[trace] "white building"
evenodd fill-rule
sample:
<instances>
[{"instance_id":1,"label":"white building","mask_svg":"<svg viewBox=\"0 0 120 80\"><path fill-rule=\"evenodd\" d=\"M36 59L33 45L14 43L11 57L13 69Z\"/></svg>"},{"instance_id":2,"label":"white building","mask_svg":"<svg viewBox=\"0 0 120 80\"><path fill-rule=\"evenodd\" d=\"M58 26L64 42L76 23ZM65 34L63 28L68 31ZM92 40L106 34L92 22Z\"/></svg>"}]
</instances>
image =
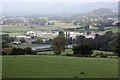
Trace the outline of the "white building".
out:
<instances>
[{"instance_id":1,"label":"white building","mask_svg":"<svg viewBox=\"0 0 120 80\"><path fill-rule=\"evenodd\" d=\"M33 31L29 31L28 30L27 35L33 36L36 36L36 33Z\"/></svg>"},{"instance_id":2,"label":"white building","mask_svg":"<svg viewBox=\"0 0 120 80\"><path fill-rule=\"evenodd\" d=\"M30 39L32 37L24 36L16 36L16 38L25 38Z\"/></svg>"}]
</instances>

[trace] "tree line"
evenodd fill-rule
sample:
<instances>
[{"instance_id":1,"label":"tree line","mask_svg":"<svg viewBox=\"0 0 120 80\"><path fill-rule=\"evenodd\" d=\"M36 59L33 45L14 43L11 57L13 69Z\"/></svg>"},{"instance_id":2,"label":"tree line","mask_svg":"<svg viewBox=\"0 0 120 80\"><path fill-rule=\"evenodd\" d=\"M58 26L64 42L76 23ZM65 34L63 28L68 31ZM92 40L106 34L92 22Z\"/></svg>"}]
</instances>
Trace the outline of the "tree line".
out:
<instances>
[{"instance_id":1,"label":"tree line","mask_svg":"<svg viewBox=\"0 0 120 80\"><path fill-rule=\"evenodd\" d=\"M2 55L34 55L38 54L29 47L25 47L27 48L4 48L2 51Z\"/></svg>"},{"instance_id":2,"label":"tree line","mask_svg":"<svg viewBox=\"0 0 120 80\"><path fill-rule=\"evenodd\" d=\"M66 48L66 45L71 44L73 44L73 54L79 56L90 56L93 52L93 50L109 51L115 52L114 53L114 55L120 56L120 33L114 33L111 31L106 32L104 35L102 35L96 34L94 39L90 38L86 38L86 37L82 35L76 36L76 39L72 39L71 37L65 37L64 32L60 31L58 36L53 39L52 42L51 47L53 51L56 55L60 55ZM36 54L31 48L27 47L28 48L13 48L12 51L11 55L19 55L32 54ZM2 39L2 46L3 50L5 48L11 48L9 38L4 38L6 39ZM6 52L1 52L4 54L6 54ZM8 52L10 52L9 50Z\"/></svg>"},{"instance_id":3,"label":"tree line","mask_svg":"<svg viewBox=\"0 0 120 80\"><path fill-rule=\"evenodd\" d=\"M64 52L66 44L72 44L70 43L74 44L73 47L73 53L74 55L83 56L90 56L93 52L93 50L109 51L113 51L114 53L114 55L120 56L120 40L118 36L120 36L120 33L114 33L111 31L106 32L104 35L102 35L96 34L94 39L90 38L86 38L86 37L82 35L76 36L76 39L69 38L65 38L64 36L65 35L61 33L61 34L54 38L52 42L52 46L51 46L53 50L53 52L57 55L62 54L60 53Z\"/></svg>"}]
</instances>

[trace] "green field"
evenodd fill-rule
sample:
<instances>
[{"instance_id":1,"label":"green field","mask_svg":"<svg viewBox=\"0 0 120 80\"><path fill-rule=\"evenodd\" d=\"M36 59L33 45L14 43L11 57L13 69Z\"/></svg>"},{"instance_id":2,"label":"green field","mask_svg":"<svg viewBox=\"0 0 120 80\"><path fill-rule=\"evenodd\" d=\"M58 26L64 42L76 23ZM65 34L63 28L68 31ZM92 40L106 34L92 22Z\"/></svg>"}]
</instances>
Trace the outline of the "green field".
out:
<instances>
[{"instance_id":1,"label":"green field","mask_svg":"<svg viewBox=\"0 0 120 80\"><path fill-rule=\"evenodd\" d=\"M109 54L115 54L112 52L106 51L94 50L93 53L98 53Z\"/></svg>"},{"instance_id":2,"label":"green field","mask_svg":"<svg viewBox=\"0 0 120 80\"><path fill-rule=\"evenodd\" d=\"M3 70L2 75L3 73L3 78L73 78L77 77L82 78L117 78L118 76L118 59L99 58L84 58L74 57L56 56L31 56L27 55L29 56L3 56L2 63L3 61Z\"/></svg>"},{"instance_id":3,"label":"green field","mask_svg":"<svg viewBox=\"0 0 120 80\"><path fill-rule=\"evenodd\" d=\"M0 34L6 34L6 33L10 35L11 36L16 36L25 35L27 31L43 31L54 30L68 28L75 28L77 27L72 24L69 24L65 23L55 22L55 24L53 25L46 25L40 26L42 25L38 26L40 25L32 26L24 26L10 25L3 25L2 28L2 32L0 32ZM49 37L52 38L54 37L52 36L45 36L49 38ZM45 38L44 35L43 37Z\"/></svg>"},{"instance_id":4,"label":"green field","mask_svg":"<svg viewBox=\"0 0 120 80\"><path fill-rule=\"evenodd\" d=\"M45 30L49 30L58 29L58 27L50 26L45 26L47 25L43 26L33 26L33 28L30 27L32 26L16 26L12 25L10 26L2 26L2 31L5 32L22 32L31 31L32 29L32 31Z\"/></svg>"},{"instance_id":5,"label":"green field","mask_svg":"<svg viewBox=\"0 0 120 80\"><path fill-rule=\"evenodd\" d=\"M72 49L67 49L63 52L61 53L63 54L73 54L73 53ZM48 55L52 54L50 55L54 54L53 51L46 51L44 52L39 52L36 54L47 54L45 55L49 54Z\"/></svg>"},{"instance_id":6,"label":"green field","mask_svg":"<svg viewBox=\"0 0 120 80\"><path fill-rule=\"evenodd\" d=\"M11 46L17 48L19 47L20 48L32 47L43 46L49 45L47 44L25 44L15 45L15 44Z\"/></svg>"},{"instance_id":7,"label":"green field","mask_svg":"<svg viewBox=\"0 0 120 80\"><path fill-rule=\"evenodd\" d=\"M76 26L71 23L67 24L69 23L65 23L55 22L55 24L53 25L43 25L29 26L24 26L10 25L2 25L2 31L6 33L8 32L9 33L17 32L21 32L32 31L30 30L34 31L43 30L41 31L46 30L54 30L58 29L71 28L76 28Z\"/></svg>"},{"instance_id":8,"label":"green field","mask_svg":"<svg viewBox=\"0 0 120 80\"><path fill-rule=\"evenodd\" d=\"M115 33L119 32L118 31L118 27L112 26L114 27L105 27L105 32L109 31L113 31Z\"/></svg>"},{"instance_id":9,"label":"green field","mask_svg":"<svg viewBox=\"0 0 120 80\"><path fill-rule=\"evenodd\" d=\"M112 52L106 51L94 50L93 53L94 54L98 53L109 54L115 54ZM61 54L68 54L66 53L70 54L74 54L73 53L72 49L67 49ZM53 51L46 51L44 52L38 52L38 54L54 54Z\"/></svg>"},{"instance_id":10,"label":"green field","mask_svg":"<svg viewBox=\"0 0 120 80\"><path fill-rule=\"evenodd\" d=\"M55 30L67 28L76 28L80 26L76 26L71 23L67 23L55 22L55 24L54 25L50 25L38 26L39 25L33 26L24 26L10 25L3 25L2 28L2 32L0 32L0 34L6 34L6 33L10 35L12 38L12 36L16 36L25 35L27 31L42 31ZM108 31L113 31L114 33L118 32L118 27L112 26L114 27L105 27L105 31L103 31L104 33ZM85 30L81 29L77 29L79 30L71 30L69 31L78 32L85 32ZM90 31L93 31L98 32L98 28L96 27L92 27L94 28L90 29ZM55 36L41 36L44 38L48 37L46 38L52 38Z\"/></svg>"},{"instance_id":11,"label":"green field","mask_svg":"<svg viewBox=\"0 0 120 80\"><path fill-rule=\"evenodd\" d=\"M12 26L8 25L4 26L6 25L2 26L2 33L0 31L1 35L3 32L3 34L7 34L6 33L10 35L11 36L18 36L26 34L27 31L43 31L52 30L59 29L59 27L51 26L46 26L48 25L42 26L32 26L34 28L31 28L31 26L19 26L11 25Z\"/></svg>"},{"instance_id":12,"label":"green field","mask_svg":"<svg viewBox=\"0 0 120 80\"><path fill-rule=\"evenodd\" d=\"M2 57L0 55L0 80L2 77Z\"/></svg>"}]
</instances>

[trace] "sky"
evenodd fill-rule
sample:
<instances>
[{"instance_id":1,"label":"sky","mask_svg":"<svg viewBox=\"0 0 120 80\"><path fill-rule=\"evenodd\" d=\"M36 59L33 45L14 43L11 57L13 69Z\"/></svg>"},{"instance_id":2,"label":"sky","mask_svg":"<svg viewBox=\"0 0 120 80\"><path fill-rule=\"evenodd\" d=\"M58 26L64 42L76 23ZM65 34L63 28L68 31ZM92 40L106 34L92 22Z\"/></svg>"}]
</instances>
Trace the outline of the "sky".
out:
<instances>
[{"instance_id":1,"label":"sky","mask_svg":"<svg viewBox=\"0 0 120 80\"><path fill-rule=\"evenodd\" d=\"M0 2L116 2L120 1L120 0L0 0Z\"/></svg>"},{"instance_id":2,"label":"sky","mask_svg":"<svg viewBox=\"0 0 120 80\"><path fill-rule=\"evenodd\" d=\"M89 12L96 9L102 8L106 8L113 9L117 7L118 6L117 4L118 0L0 0L0 13L11 14L17 14L15 13L19 14L17 13L22 14L56 14L61 13L59 14L63 13L67 14L72 13L82 13Z\"/></svg>"}]
</instances>

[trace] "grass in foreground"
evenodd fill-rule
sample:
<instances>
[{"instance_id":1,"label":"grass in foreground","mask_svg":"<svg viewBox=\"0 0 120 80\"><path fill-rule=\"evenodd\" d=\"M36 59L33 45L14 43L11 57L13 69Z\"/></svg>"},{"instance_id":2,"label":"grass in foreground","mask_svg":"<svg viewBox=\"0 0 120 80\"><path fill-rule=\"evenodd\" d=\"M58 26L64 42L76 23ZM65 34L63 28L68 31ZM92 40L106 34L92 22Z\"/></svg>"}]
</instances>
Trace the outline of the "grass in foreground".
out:
<instances>
[{"instance_id":1,"label":"grass in foreground","mask_svg":"<svg viewBox=\"0 0 120 80\"><path fill-rule=\"evenodd\" d=\"M16 56L18 57L12 56L3 56L3 78L73 78L77 77L82 78L116 78L118 77L118 59L114 59L100 58L78 58L74 57L56 56Z\"/></svg>"},{"instance_id":2,"label":"grass in foreground","mask_svg":"<svg viewBox=\"0 0 120 80\"><path fill-rule=\"evenodd\" d=\"M2 56L0 54L0 80L2 77Z\"/></svg>"}]
</instances>

